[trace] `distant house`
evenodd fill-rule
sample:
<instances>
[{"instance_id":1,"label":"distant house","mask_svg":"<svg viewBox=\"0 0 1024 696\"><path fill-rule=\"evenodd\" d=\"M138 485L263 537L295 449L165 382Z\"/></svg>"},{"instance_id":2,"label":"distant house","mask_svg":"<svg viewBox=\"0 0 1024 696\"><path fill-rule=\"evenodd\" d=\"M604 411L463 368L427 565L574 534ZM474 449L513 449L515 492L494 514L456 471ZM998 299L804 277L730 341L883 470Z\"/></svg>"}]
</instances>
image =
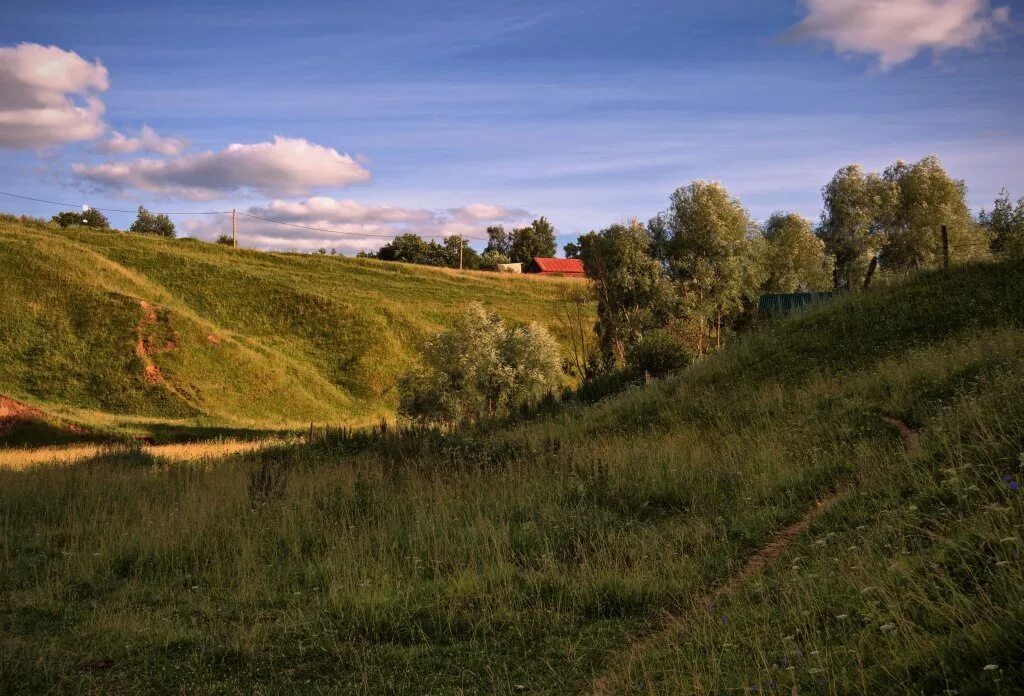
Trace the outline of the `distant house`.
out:
<instances>
[{"instance_id":1,"label":"distant house","mask_svg":"<svg viewBox=\"0 0 1024 696\"><path fill-rule=\"evenodd\" d=\"M578 259L570 259L548 258L535 257L525 268L524 272L529 273L533 273L568 276L584 276L584 266L582 261Z\"/></svg>"},{"instance_id":2,"label":"distant house","mask_svg":"<svg viewBox=\"0 0 1024 696\"><path fill-rule=\"evenodd\" d=\"M503 263L497 264L496 270L499 272L508 273L523 273L523 264L519 262L514 263Z\"/></svg>"}]
</instances>

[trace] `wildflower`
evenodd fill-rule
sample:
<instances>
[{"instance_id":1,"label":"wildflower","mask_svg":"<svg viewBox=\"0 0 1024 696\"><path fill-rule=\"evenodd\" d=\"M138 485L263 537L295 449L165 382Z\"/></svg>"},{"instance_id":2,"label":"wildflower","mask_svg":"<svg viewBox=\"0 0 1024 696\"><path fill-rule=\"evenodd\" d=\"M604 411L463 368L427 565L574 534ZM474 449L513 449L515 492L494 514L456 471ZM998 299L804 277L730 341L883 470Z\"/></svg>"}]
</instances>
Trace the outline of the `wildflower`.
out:
<instances>
[{"instance_id":1,"label":"wildflower","mask_svg":"<svg viewBox=\"0 0 1024 696\"><path fill-rule=\"evenodd\" d=\"M1008 482L1008 486L1010 490L1016 492L1020 490L1020 485L1016 480Z\"/></svg>"},{"instance_id":2,"label":"wildflower","mask_svg":"<svg viewBox=\"0 0 1024 696\"><path fill-rule=\"evenodd\" d=\"M983 671L995 671L999 669L998 665L990 663L984 666Z\"/></svg>"}]
</instances>

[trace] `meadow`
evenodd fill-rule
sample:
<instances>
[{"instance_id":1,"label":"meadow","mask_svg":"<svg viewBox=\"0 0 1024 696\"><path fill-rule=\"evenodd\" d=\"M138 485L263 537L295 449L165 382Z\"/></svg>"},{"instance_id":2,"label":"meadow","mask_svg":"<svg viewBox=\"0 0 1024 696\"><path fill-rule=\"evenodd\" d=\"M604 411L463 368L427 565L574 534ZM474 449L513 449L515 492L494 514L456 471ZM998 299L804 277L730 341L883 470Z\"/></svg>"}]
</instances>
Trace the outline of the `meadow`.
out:
<instances>
[{"instance_id":1,"label":"meadow","mask_svg":"<svg viewBox=\"0 0 1024 696\"><path fill-rule=\"evenodd\" d=\"M556 317L563 294L579 287L578 280L452 271L362 259L243 250L197 241L34 224L7 216L0 223L0 393L36 409L46 416L33 433L25 428L21 438L0 433L0 444L46 444L56 439L74 440L65 425L77 425L103 438L145 437L160 442L210 437L260 438L317 424L367 424L394 417L396 379L414 364L419 343L451 322L466 304L478 300L511 322L541 321L566 345L569 339Z\"/></svg>"},{"instance_id":2,"label":"meadow","mask_svg":"<svg viewBox=\"0 0 1024 696\"><path fill-rule=\"evenodd\" d=\"M562 404L549 412L455 431L335 430L314 441L178 463L140 448L108 452L74 463L0 471L0 691L7 693L600 693L1013 694L1024 690L1024 498L1024 266L1006 263L957 266L840 299L754 331L691 368L588 405ZM747 560L801 518L810 520L805 532L774 548L764 571L741 573ZM133 274L145 265L149 246L109 255ZM277 257L239 257L279 274ZM350 272L389 274L391 270L353 264ZM332 258L293 263L331 265Z\"/></svg>"}]
</instances>

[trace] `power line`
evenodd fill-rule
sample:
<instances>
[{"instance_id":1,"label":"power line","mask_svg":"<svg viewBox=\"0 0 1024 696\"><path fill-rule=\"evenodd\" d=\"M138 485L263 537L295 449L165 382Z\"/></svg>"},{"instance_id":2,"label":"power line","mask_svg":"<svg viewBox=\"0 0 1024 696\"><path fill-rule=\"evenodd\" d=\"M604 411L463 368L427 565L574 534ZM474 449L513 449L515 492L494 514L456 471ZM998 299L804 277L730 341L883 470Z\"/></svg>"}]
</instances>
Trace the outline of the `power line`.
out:
<instances>
[{"instance_id":1,"label":"power line","mask_svg":"<svg viewBox=\"0 0 1024 696\"><path fill-rule=\"evenodd\" d=\"M43 199L36 198L0 191L0 195L49 204L72 209L80 209L83 205L57 202ZM188 211L186 212L157 212L153 214L174 215L206 215L227 214L232 211ZM134 213L138 210L104 208L92 206L87 206L91 209L106 212Z\"/></svg>"}]
</instances>

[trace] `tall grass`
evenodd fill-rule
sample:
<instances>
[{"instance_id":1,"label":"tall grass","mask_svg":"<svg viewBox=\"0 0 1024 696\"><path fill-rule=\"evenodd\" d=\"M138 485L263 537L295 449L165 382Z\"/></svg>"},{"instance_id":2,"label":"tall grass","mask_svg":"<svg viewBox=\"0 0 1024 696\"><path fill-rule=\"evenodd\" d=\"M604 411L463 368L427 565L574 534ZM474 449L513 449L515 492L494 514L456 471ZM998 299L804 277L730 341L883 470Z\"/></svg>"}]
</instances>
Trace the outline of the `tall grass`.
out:
<instances>
[{"instance_id":1,"label":"tall grass","mask_svg":"<svg viewBox=\"0 0 1024 696\"><path fill-rule=\"evenodd\" d=\"M601 679L610 693L738 693L746 689L806 693L935 693L947 689L1013 692L1024 684L1020 664L1021 498L1002 477L1018 475L1024 443L1024 269L1006 265L966 267L833 304L771 328L681 374L587 405L570 405L549 416L489 429L359 437L340 432L308 446L285 446L182 467L151 456L108 456L69 466L0 472L0 591L6 603L0 625L0 690L15 692L580 693ZM741 586L708 612L701 602L786 524L800 518L817 499L839 490L850 491L773 569ZM882 415L922 428L917 449L909 451Z\"/></svg>"}]
</instances>

